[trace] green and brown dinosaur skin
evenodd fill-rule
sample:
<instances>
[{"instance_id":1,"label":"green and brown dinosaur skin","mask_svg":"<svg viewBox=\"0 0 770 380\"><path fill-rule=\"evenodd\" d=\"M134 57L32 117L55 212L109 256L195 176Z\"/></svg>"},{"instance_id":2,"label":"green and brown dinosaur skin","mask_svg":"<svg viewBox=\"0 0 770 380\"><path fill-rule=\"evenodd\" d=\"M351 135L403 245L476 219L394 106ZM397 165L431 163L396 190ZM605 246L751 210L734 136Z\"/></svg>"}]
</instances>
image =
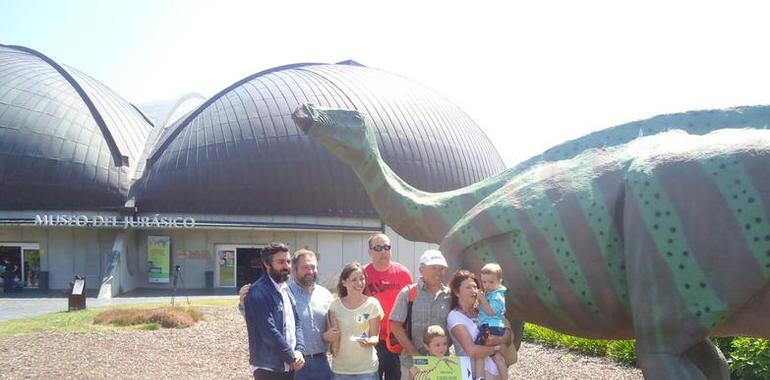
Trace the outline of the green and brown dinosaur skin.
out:
<instances>
[{"instance_id":1,"label":"green and brown dinosaur skin","mask_svg":"<svg viewBox=\"0 0 770 380\"><path fill-rule=\"evenodd\" d=\"M321 109L305 104L294 112L295 123L355 170L383 221L407 239L438 243L452 266L478 271L484 262L501 263L508 288L507 299L509 316L586 338L622 339L635 338L640 365L646 378L660 379L730 378L723 355L707 338L711 335L770 337L770 130L770 107L749 107L661 116L604 130L556 147L498 175L462 189L440 193L424 193L405 183L382 162L372 130L365 125L365 116L354 111Z\"/></svg>"}]
</instances>

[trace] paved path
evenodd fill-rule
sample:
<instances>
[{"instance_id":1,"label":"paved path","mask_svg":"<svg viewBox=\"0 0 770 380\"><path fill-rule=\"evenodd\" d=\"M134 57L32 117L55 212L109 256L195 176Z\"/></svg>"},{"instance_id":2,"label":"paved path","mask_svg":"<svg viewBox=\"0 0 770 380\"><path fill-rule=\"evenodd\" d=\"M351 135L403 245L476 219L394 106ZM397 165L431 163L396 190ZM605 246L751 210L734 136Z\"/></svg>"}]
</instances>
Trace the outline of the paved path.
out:
<instances>
[{"instance_id":1,"label":"paved path","mask_svg":"<svg viewBox=\"0 0 770 380\"><path fill-rule=\"evenodd\" d=\"M69 301L58 292L26 295L24 293L15 295L11 298L0 295L0 321L4 321L35 316L48 313L67 311ZM110 299L99 299L87 296L86 303L87 308L142 303L171 303L171 296L169 291L137 291L118 297ZM190 301L204 299L235 299L234 290L228 290L226 295L218 294L198 294L202 292L191 292ZM176 293L175 303L185 304L186 300L184 294Z\"/></svg>"}]
</instances>

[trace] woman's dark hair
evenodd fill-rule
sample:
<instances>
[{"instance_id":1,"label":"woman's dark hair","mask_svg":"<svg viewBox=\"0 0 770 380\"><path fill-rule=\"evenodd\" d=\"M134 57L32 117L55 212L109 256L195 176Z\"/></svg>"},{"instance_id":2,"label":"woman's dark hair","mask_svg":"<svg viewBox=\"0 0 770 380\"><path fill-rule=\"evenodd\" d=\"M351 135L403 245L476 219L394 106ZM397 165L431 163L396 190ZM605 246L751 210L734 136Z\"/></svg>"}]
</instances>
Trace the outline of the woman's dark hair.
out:
<instances>
[{"instance_id":1,"label":"woman's dark hair","mask_svg":"<svg viewBox=\"0 0 770 380\"><path fill-rule=\"evenodd\" d=\"M360 270L363 274L365 279L366 274L361 264L357 262L352 262L345 265L341 271L337 285L337 289L338 297L341 298L347 296L348 294L347 290L344 286L342 282L348 279L355 271Z\"/></svg>"},{"instance_id":2,"label":"woman's dark hair","mask_svg":"<svg viewBox=\"0 0 770 380\"><path fill-rule=\"evenodd\" d=\"M451 309L456 309L459 305L459 299L455 292L459 292L461 284L467 279L472 279L476 284L479 288L479 282L474 273L467 270L457 270L453 275L449 285L451 292Z\"/></svg>"},{"instance_id":3,"label":"woman's dark hair","mask_svg":"<svg viewBox=\"0 0 770 380\"><path fill-rule=\"evenodd\" d=\"M289 248L286 244L278 242L270 242L266 247L262 248L260 256L263 262L267 264L272 264L272 256L279 252L289 252Z\"/></svg>"}]
</instances>

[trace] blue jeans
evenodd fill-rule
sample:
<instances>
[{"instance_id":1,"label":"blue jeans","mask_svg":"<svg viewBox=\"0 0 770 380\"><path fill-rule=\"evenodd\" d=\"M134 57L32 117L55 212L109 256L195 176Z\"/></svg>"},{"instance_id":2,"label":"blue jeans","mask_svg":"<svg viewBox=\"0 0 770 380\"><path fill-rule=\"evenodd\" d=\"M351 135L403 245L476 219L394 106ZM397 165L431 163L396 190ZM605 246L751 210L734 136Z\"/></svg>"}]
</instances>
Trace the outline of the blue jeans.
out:
<instances>
[{"instance_id":1,"label":"blue jeans","mask_svg":"<svg viewBox=\"0 0 770 380\"><path fill-rule=\"evenodd\" d=\"M378 372L374 372L367 374L357 374L353 375L349 374L339 374L335 373L333 376L333 380L378 380Z\"/></svg>"},{"instance_id":2,"label":"blue jeans","mask_svg":"<svg viewBox=\"0 0 770 380\"><path fill-rule=\"evenodd\" d=\"M296 372L295 380L332 380L332 373L326 355L321 355L310 358L306 358L304 367L300 370Z\"/></svg>"},{"instance_id":3,"label":"blue jeans","mask_svg":"<svg viewBox=\"0 0 770 380\"><path fill-rule=\"evenodd\" d=\"M491 335L494 336L504 336L506 328L502 327L491 326L484 324L479 327L479 332L474 342L475 344L480 345L484 345L486 342L486 338Z\"/></svg>"}]
</instances>

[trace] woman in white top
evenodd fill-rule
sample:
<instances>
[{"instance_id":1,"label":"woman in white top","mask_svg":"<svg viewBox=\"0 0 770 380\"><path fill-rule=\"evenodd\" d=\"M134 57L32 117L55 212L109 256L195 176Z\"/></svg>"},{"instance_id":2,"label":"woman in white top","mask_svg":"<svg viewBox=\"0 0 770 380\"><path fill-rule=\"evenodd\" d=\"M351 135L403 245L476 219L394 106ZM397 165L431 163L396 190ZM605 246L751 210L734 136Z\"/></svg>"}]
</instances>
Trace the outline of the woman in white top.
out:
<instances>
[{"instance_id":1,"label":"woman in white top","mask_svg":"<svg viewBox=\"0 0 770 380\"><path fill-rule=\"evenodd\" d=\"M332 371L334 375L334 380L377 380L378 360L375 348L379 340L380 321L384 314L380 304L376 299L363 294L365 283L365 273L362 266L357 262L346 264L342 270L337 287L339 297L332 302L329 309L329 329L323 336L331 345L333 357L332 364Z\"/></svg>"},{"instance_id":2,"label":"woman in white top","mask_svg":"<svg viewBox=\"0 0 770 380\"><path fill-rule=\"evenodd\" d=\"M473 371L475 379L496 380L507 379L507 374L499 374L496 365L489 356L500 350L500 346L484 346L474 344L474 339L478 334L478 328L477 324L478 310L476 306L479 285L475 275L467 270L460 270L455 272L450 283L451 295L451 309L447 321L447 327L450 333L452 340L455 344L455 351L457 356L468 356L474 359L479 358L485 358L483 370L474 367ZM506 337L500 337L490 336L490 339L500 339L500 345L505 341Z\"/></svg>"}]
</instances>

